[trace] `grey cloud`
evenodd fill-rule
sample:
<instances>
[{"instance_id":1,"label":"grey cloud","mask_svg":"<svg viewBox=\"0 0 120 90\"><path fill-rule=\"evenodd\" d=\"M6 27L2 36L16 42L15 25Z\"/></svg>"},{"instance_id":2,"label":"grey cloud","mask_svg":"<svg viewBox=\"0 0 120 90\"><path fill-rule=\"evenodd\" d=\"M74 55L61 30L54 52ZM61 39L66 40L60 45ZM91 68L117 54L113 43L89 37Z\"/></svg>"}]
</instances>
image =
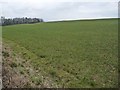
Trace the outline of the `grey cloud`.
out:
<instances>
[{"instance_id":1,"label":"grey cloud","mask_svg":"<svg viewBox=\"0 0 120 90\"><path fill-rule=\"evenodd\" d=\"M117 17L117 3L115 2L64 2L48 3L32 3L34 4L30 3L20 3L14 2L16 3L9 3L5 5L4 6L3 8L4 16L9 17L25 17L23 16L32 17L38 17L42 18L47 21L52 20L56 20L71 19L75 19L90 18L94 18L111 17Z\"/></svg>"}]
</instances>

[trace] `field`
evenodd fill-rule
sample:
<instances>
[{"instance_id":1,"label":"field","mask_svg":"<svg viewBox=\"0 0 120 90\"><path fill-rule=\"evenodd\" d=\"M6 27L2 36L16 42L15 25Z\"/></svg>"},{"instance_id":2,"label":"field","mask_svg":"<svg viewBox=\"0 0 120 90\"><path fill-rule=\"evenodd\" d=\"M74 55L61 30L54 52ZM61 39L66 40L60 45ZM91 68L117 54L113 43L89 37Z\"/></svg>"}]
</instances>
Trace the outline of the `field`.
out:
<instances>
[{"instance_id":1,"label":"field","mask_svg":"<svg viewBox=\"0 0 120 90\"><path fill-rule=\"evenodd\" d=\"M28 74L31 81L33 83L37 86L39 86L47 80L48 80L47 84L54 83L52 87L79 87L81 88L86 87L84 88L91 87L117 87L118 85L118 81L117 83L118 77L118 20L116 19L107 19L103 20L88 20L74 21L52 22L48 22L33 24L24 24L18 25L4 26L2 31L3 35L3 43L7 43L8 46L13 50L15 55L20 55L25 61L20 64L23 64L22 69L18 69L18 71L20 70L23 72L20 74ZM24 66L25 62L29 62L31 66L28 68L33 67L34 71L33 74L29 72L27 73L25 69L28 66ZM19 67L20 68L21 66L17 64L15 68ZM16 60L14 60L14 63L16 63ZM31 86L30 84L27 86Z\"/></svg>"}]
</instances>

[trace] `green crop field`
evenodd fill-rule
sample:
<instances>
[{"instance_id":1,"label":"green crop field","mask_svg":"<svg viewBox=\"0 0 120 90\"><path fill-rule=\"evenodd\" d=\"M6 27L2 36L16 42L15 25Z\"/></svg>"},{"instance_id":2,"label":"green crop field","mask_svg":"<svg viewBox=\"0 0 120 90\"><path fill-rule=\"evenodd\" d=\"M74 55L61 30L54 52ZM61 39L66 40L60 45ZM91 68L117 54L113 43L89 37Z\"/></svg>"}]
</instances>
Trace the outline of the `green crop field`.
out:
<instances>
[{"instance_id":1,"label":"green crop field","mask_svg":"<svg viewBox=\"0 0 120 90\"><path fill-rule=\"evenodd\" d=\"M21 53L21 56L27 60L25 61L29 61L30 63L34 68L34 70L37 70L38 72L31 76L31 80L33 80L38 86L43 81L39 75L36 75L40 72L44 77L48 77L59 87L113 87L117 87L118 85L118 20L116 19L107 19L103 20L89 20L57 22L48 22L33 24L23 24L19 25L3 26L2 32L3 36L3 42L6 42L11 46L15 53ZM37 79L33 78L37 76Z\"/></svg>"}]
</instances>

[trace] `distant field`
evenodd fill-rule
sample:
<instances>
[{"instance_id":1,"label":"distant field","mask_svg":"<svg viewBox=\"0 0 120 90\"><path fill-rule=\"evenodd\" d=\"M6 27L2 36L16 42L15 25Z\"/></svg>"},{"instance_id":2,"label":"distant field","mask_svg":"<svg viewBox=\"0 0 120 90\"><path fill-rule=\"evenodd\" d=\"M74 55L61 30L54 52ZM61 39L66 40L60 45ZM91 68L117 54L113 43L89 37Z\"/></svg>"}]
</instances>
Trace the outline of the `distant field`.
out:
<instances>
[{"instance_id":1,"label":"distant field","mask_svg":"<svg viewBox=\"0 0 120 90\"><path fill-rule=\"evenodd\" d=\"M8 45L12 45L12 43L14 43L20 47L25 49L24 52L23 52L14 45L12 48L18 53L22 53L23 57L24 58L29 61L30 61L32 66L37 70L39 70L35 73L43 72L42 74L51 78L58 86L59 87L117 87L118 83L117 81L118 79L118 25L118 20L116 19L110 19L106 20L102 20L80 21L60 22L48 23L28 24L14 25L8 26L4 26L3 29L3 42L9 41ZM40 77L36 75L37 79L38 80L34 79L34 74L31 78L35 81L33 82L39 84L41 83L41 77Z\"/></svg>"}]
</instances>

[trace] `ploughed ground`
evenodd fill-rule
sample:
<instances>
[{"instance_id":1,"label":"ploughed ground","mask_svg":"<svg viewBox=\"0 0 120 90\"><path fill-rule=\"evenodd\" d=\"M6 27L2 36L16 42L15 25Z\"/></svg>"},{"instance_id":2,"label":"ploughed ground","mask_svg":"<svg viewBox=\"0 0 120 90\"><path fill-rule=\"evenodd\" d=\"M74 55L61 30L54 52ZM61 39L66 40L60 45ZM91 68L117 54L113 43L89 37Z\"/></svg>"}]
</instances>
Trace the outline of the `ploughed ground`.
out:
<instances>
[{"instance_id":1,"label":"ploughed ground","mask_svg":"<svg viewBox=\"0 0 120 90\"><path fill-rule=\"evenodd\" d=\"M19 60L23 60L18 56L14 55L12 49L6 45L5 44L1 45L3 46L2 49L2 57L3 55L2 60L3 60L2 69L2 73L3 79L2 77L3 83L3 88L12 88L21 87L25 87L25 86L30 84L29 77L28 79L27 75L23 74L21 74L17 67L18 63L20 66L21 62L20 64L21 61Z\"/></svg>"},{"instance_id":2,"label":"ploughed ground","mask_svg":"<svg viewBox=\"0 0 120 90\"><path fill-rule=\"evenodd\" d=\"M2 46L2 74L3 88L31 88L29 87L34 88L45 88L43 87L48 88L57 87L57 85L53 84L52 80L48 77L43 76L40 74L42 73L38 71L33 68L29 61L28 59L28 61L25 59L21 57L22 56L18 54L20 53L15 53L13 49L9 47L9 45L5 43L3 43ZM41 79L41 81L37 78L40 77L38 78L42 77Z\"/></svg>"}]
</instances>

